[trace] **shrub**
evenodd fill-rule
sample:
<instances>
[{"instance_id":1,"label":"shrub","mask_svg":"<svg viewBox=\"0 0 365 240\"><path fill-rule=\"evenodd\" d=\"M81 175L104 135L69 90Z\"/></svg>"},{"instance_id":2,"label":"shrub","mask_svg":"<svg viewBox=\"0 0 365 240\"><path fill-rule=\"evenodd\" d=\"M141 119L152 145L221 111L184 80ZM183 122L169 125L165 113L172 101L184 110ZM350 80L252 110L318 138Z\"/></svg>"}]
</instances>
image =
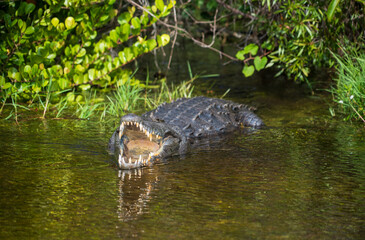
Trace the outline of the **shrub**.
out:
<instances>
[{"instance_id":1,"label":"shrub","mask_svg":"<svg viewBox=\"0 0 365 240\"><path fill-rule=\"evenodd\" d=\"M46 101L59 98L60 94L69 93L69 100L74 101L81 99L71 95L75 92L95 88L105 88L118 84L123 84L129 79L130 71L123 69L124 66L143 54L166 45L169 41L169 34L150 36L148 29L159 19L168 15L175 2L170 1L166 6L162 0L156 0L156 5L145 8L157 17L151 17L144 11L137 11L134 6L125 7L116 4L114 0L44 0L36 4L19 1L2 2L2 7L0 11L0 32L2 41L0 43L0 95L4 104L10 97L13 102L22 101Z\"/></svg>"}]
</instances>

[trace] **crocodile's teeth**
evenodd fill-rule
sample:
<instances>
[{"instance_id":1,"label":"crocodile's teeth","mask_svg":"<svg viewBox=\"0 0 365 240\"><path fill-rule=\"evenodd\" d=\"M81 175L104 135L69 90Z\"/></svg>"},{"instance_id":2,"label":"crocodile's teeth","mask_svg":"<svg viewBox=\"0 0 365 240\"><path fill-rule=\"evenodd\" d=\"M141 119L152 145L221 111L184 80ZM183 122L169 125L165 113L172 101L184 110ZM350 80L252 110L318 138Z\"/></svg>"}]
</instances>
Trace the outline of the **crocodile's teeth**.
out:
<instances>
[{"instance_id":1,"label":"crocodile's teeth","mask_svg":"<svg viewBox=\"0 0 365 240\"><path fill-rule=\"evenodd\" d=\"M123 122L120 126L119 131L119 139L120 139L123 133L124 129L124 124Z\"/></svg>"},{"instance_id":2,"label":"crocodile's teeth","mask_svg":"<svg viewBox=\"0 0 365 240\"><path fill-rule=\"evenodd\" d=\"M139 124L140 123L136 122L136 127L139 128Z\"/></svg>"},{"instance_id":3,"label":"crocodile's teeth","mask_svg":"<svg viewBox=\"0 0 365 240\"><path fill-rule=\"evenodd\" d=\"M143 129L143 125L141 123L139 126L140 131L144 130Z\"/></svg>"},{"instance_id":4,"label":"crocodile's teeth","mask_svg":"<svg viewBox=\"0 0 365 240\"><path fill-rule=\"evenodd\" d=\"M149 137L149 138L152 143L152 134L150 132Z\"/></svg>"},{"instance_id":5,"label":"crocodile's teeth","mask_svg":"<svg viewBox=\"0 0 365 240\"><path fill-rule=\"evenodd\" d=\"M118 162L120 168L122 164L122 162L121 155L119 155Z\"/></svg>"},{"instance_id":6,"label":"crocodile's teeth","mask_svg":"<svg viewBox=\"0 0 365 240\"><path fill-rule=\"evenodd\" d=\"M132 163L132 160L130 156L129 161L129 163Z\"/></svg>"},{"instance_id":7,"label":"crocodile's teeth","mask_svg":"<svg viewBox=\"0 0 365 240\"><path fill-rule=\"evenodd\" d=\"M138 164L140 164L142 161L142 156L140 155L138 160Z\"/></svg>"}]
</instances>

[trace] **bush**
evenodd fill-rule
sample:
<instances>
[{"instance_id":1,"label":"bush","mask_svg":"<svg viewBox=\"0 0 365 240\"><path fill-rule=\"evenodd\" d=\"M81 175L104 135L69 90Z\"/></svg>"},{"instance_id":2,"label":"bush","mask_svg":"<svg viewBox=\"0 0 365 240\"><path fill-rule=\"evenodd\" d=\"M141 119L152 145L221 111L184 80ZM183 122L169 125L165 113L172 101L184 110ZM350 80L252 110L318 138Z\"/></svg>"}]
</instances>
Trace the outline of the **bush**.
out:
<instances>
[{"instance_id":1,"label":"bush","mask_svg":"<svg viewBox=\"0 0 365 240\"><path fill-rule=\"evenodd\" d=\"M2 41L0 43L0 96L4 104L10 97L13 103L19 101L27 101L31 104L35 101L46 102L50 99L58 99L60 95L69 92L68 101L81 101L83 96L75 97L74 92L96 88L101 89L124 83L129 80L130 71L122 68L141 55L166 45L169 41L169 35L156 35L151 37L148 30L159 19L167 16L175 3L171 0L166 6L162 0L156 0L156 5L145 8L157 17L152 17L145 11L138 11L132 6L126 7L116 4L114 0L47 0L39 1L35 4L19 1L2 2L2 7L0 11L0 32Z\"/></svg>"},{"instance_id":2,"label":"bush","mask_svg":"<svg viewBox=\"0 0 365 240\"><path fill-rule=\"evenodd\" d=\"M334 52L338 52L338 40L343 46L350 42L364 46L360 39L364 39L364 0L313 0L261 0L239 1L208 0L204 1L193 1L189 4L182 4L183 11L182 15L201 26L205 23L213 33L213 38L221 37L223 42L228 41L226 35L235 36L240 47L236 55L236 59L241 60L244 65L242 71L247 78L255 72L274 65L278 70L278 75L285 74L289 79L299 82L307 82L310 87L309 77L312 70L316 68L331 68L335 62L328 49ZM197 28L195 23L193 27Z\"/></svg>"}]
</instances>

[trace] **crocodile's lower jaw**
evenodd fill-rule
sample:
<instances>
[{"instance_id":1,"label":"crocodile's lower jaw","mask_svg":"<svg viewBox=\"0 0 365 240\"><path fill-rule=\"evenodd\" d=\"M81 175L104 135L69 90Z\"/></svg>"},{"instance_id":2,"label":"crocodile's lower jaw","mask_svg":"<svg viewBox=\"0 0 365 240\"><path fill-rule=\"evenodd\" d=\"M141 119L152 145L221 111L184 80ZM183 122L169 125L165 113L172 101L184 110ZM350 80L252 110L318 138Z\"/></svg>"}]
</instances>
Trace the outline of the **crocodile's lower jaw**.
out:
<instances>
[{"instance_id":1,"label":"crocodile's lower jaw","mask_svg":"<svg viewBox=\"0 0 365 240\"><path fill-rule=\"evenodd\" d=\"M120 168L124 168L129 169L143 166L148 165L152 158L156 157L161 147L162 138L161 137L150 132L144 128L141 124L134 122L129 122L127 123L122 123L120 127L119 141L121 141L122 137L126 137L126 141L121 143L120 147L120 151L118 159L118 163Z\"/></svg>"}]
</instances>

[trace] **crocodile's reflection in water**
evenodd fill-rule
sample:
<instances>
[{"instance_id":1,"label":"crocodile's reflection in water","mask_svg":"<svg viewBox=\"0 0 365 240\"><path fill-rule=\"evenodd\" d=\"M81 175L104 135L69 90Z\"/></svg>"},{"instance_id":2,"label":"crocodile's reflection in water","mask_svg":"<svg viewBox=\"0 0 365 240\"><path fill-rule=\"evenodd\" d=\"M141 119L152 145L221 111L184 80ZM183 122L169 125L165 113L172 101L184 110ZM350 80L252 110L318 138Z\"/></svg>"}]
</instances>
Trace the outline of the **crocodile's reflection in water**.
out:
<instances>
[{"instance_id":1,"label":"crocodile's reflection in water","mask_svg":"<svg viewBox=\"0 0 365 240\"><path fill-rule=\"evenodd\" d=\"M146 212L147 207L146 207L151 198L151 194L159 181L157 172L150 169L142 168L137 169L125 170L118 170L118 180L119 196L118 217L120 221L128 221L136 219L140 215Z\"/></svg>"},{"instance_id":2,"label":"crocodile's reflection in water","mask_svg":"<svg viewBox=\"0 0 365 240\"><path fill-rule=\"evenodd\" d=\"M220 135L191 142L192 150L191 155L181 156L177 158L171 158L164 160L153 166L145 168L139 168L127 170L118 170L118 189L119 193L118 208L118 216L119 220L124 222L136 219L143 214L147 213L149 208L148 204L157 193L153 194L157 189L161 179L161 174L163 174L160 170L166 164L169 162L174 162L170 164L177 164L176 160L188 161L192 154L207 154L207 152L216 151L229 151L231 152L238 151L238 147L235 142L236 136L253 134L257 132L250 129L244 129L239 132L227 135Z\"/></svg>"}]
</instances>

